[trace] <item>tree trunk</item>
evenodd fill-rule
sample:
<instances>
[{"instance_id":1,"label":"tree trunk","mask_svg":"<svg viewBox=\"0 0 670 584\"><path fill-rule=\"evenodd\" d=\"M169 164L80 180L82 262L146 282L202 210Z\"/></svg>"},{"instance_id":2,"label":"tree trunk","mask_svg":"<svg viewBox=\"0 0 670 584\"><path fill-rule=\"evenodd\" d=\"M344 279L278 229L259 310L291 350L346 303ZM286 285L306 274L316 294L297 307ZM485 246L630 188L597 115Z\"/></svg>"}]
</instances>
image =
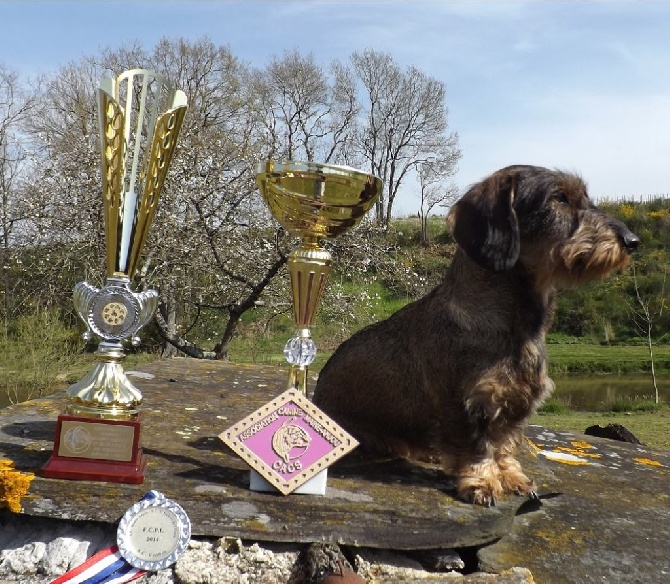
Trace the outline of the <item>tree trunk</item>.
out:
<instances>
[{"instance_id":1,"label":"tree trunk","mask_svg":"<svg viewBox=\"0 0 670 584\"><path fill-rule=\"evenodd\" d=\"M176 334L169 333L169 327L164 314L165 309L165 305L160 305L156 313L155 318L158 331L161 337L187 356L200 359L212 359L216 356L214 352L204 351L199 347L192 343L180 337Z\"/></svg>"},{"instance_id":2,"label":"tree trunk","mask_svg":"<svg viewBox=\"0 0 670 584\"><path fill-rule=\"evenodd\" d=\"M653 352L653 348L651 332L651 326L648 330L647 340L651 366L651 373L655 396L655 403L659 405L659 392L656 379L654 361Z\"/></svg>"},{"instance_id":3,"label":"tree trunk","mask_svg":"<svg viewBox=\"0 0 670 584\"><path fill-rule=\"evenodd\" d=\"M172 339L177 337L176 331L177 329L177 317L176 304L174 299L174 295L170 292L170 296L165 304L167 316L166 323L167 333ZM166 340L164 341L161 353L161 358L168 358L176 356L178 353L178 349L173 344Z\"/></svg>"},{"instance_id":4,"label":"tree trunk","mask_svg":"<svg viewBox=\"0 0 670 584\"><path fill-rule=\"evenodd\" d=\"M228 360L230 355L228 354L229 344L233 337L243 313L252 308L259 299L263 291L280 269L287 261L288 257L282 253L268 270L265 275L251 290L247 297L234 305L230 306L228 310L229 316L228 322L220 341L215 348L215 359Z\"/></svg>"},{"instance_id":5,"label":"tree trunk","mask_svg":"<svg viewBox=\"0 0 670 584\"><path fill-rule=\"evenodd\" d=\"M422 246L427 247L429 242L428 241L428 234L427 221L428 217L427 214L421 213L420 212L421 232L421 242Z\"/></svg>"},{"instance_id":6,"label":"tree trunk","mask_svg":"<svg viewBox=\"0 0 670 584\"><path fill-rule=\"evenodd\" d=\"M233 309L229 311L229 319L223 334L219 343L214 347L215 357L218 360L229 361L229 344L233 337L239 323L242 314L238 311Z\"/></svg>"}]
</instances>

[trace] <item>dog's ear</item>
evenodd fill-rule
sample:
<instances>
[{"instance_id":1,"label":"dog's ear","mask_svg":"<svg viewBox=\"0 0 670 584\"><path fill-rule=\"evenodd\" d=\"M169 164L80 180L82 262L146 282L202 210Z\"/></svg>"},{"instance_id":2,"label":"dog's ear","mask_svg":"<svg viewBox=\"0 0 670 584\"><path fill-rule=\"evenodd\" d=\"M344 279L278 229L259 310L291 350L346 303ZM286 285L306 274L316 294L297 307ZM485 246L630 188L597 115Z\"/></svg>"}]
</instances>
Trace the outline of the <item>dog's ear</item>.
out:
<instances>
[{"instance_id":1,"label":"dog's ear","mask_svg":"<svg viewBox=\"0 0 670 584\"><path fill-rule=\"evenodd\" d=\"M452 208L447 219L457 243L469 257L485 268L498 271L509 269L518 261L520 247L520 239L518 221L513 207L516 183L516 177L509 172L498 172L472 187L468 191Z\"/></svg>"}]
</instances>

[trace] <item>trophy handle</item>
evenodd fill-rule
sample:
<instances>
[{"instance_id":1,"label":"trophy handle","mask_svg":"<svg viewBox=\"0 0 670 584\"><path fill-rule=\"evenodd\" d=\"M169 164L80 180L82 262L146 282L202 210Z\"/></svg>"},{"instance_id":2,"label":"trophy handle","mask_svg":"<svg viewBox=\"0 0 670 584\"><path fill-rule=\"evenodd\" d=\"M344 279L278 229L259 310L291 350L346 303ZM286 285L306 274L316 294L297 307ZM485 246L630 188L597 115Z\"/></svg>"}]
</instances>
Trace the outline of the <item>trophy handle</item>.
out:
<instances>
[{"instance_id":1,"label":"trophy handle","mask_svg":"<svg viewBox=\"0 0 670 584\"><path fill-rule=\"evenodd\" d=\"M175 150L177 137L182 127L187 107L181 106L168 111L160 116L153 134L150 155L144 183L144 188L141 199L137 205L135 230L130 247L127 270L129 274L134 274L157 207L158 200Z\"/></svg>"},{"instance_id":2,"label":"trophy handle","mask_svg":"<svg viewBox=\"0 0 670 584\"><path fill-rule=\"evenodd\" d=\"M135 69L125 72L115 79L104 79L98 91L105 226L107 246L107 276L132 279L156 209L158 197L163 186L187 109L186 96L182 91L172 89L166 78L149 70ZM167 102L170 109L159 115L159 108ZM127 83L124 94L124 105L121 104L121 85Z\"/></svg>"},{"instance_id":3,"label":"trophy handle","mask_svg":"<svg viewBox=\"0 0 670 584\"><path fill-rule=\"evenodd\" d=\"M92 301L100 291L100 289L85 282L78 282L74 288L73 301L76 310L81 319L86 325L88 334L86 336L90 336L91 330L88 321L89 308Z\"/></svg>"}]
</instances>

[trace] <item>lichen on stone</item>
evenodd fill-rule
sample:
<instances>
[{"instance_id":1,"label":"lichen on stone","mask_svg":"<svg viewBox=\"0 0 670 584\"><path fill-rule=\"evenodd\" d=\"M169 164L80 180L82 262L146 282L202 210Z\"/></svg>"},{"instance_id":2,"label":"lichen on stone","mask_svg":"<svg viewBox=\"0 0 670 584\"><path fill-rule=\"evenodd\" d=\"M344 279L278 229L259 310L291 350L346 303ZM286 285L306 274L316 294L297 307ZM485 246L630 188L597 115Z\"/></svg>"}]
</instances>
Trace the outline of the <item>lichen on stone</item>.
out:
<instances>
[{"instance_id":1,"label":"lichen on stone","mask_svg":"<svg viewBox=\"0 0 670 584\"><path fill-rule=\"evenodd\" d=\"M34 474L17 471L14 467L14 462L7 459L0 459L0 507L6 507L12 512L17 513L21 511L21 499L28 491L31 483L34 478Z\"/></svg>"}]
</instances>

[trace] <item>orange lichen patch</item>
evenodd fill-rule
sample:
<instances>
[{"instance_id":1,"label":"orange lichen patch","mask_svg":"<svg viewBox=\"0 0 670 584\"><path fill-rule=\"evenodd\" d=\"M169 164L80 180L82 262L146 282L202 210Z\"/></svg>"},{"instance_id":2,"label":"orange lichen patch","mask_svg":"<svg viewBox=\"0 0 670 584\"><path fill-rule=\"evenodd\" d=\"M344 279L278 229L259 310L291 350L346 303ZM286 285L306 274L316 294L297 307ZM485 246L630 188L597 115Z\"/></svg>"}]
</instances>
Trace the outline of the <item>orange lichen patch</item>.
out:
<instances>
[{"instance_id":1,"label":"orange lichen patch","mask_svg":"<svg viewBox=\"0 0 670 584\"><path fill-rule=\"evenodd\" d=\"M590 449L594 448L592 445L586 442L582 441L571 441L571 443L575 448L582 449Z\"/></svg>"},{"instance_id":2,"label":"orange lichen patch","mask_svg":"<svg viewBox=\"0 0 670 584\"><path fill-rule=\"evenodd\" d=\"M641 464L657 467L663 467L664 465L658 461L652 459L644 458L633 458L632 460Z\"/></svg>"},{"instance_id":3,"label":"orange lichen patch","mask_svg":"<svg viewBox=\"0 0 670 584\"><path fill-rule=\"evenodd\" d=\"M527 443L533 456L537 457L541 450L541 447L537 445L530 439L526 436L523 436L524 441Z\"/></svg>"},{"instance_id":4,"label":"orange lichen patch","mask_svg":"<svg viewBox=\"0 0 670 584\"><path fill-rule=\"evenodd\" d=\"M556 451L560 451L575 455L575 456L592 458L597 459L601 458L601 454L585 452L582 448L572 448L560 446L553 449Z\"/></svg>"},{"instance_id":5,"label":"orange lichen patch","mask_svg":"<svg viewBox=\"0 0 670 584\"><path fill-rule=\"evenodd\" d=\"M25 473L15 470L13 461L5 459L0 459L0 507L5 506L11 511L17 513L21 511L21 505L20 500L27 492L34 477L33 473Z\"/></svg>"},{"instance_id":6,"label":"orange lichen patch","mask_svg":"<svg viewBox=\"0 0 670 584\"><path fill-rule=\"evenodd\" d=\"M562 464L578 466L587 466L588 462L580 460L568 459L552 458L553 462L558 462Z\"/></svg>"}]
</instances>

